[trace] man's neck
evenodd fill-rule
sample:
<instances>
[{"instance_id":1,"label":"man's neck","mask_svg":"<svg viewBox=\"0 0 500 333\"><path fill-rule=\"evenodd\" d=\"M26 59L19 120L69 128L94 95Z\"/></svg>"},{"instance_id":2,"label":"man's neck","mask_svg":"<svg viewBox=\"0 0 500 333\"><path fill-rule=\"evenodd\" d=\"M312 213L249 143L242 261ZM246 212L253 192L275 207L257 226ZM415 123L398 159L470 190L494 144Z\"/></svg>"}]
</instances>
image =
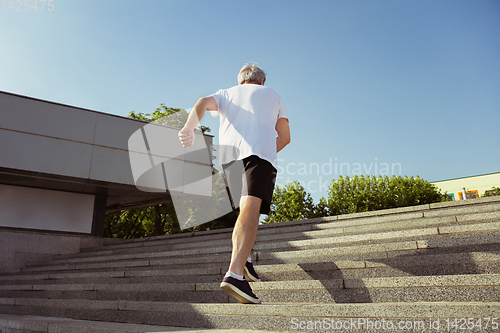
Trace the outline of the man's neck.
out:
<instances>
[{"instance_id":1,"label":"man's neck","mask_svg":"<svg viewBox=\"0 0 500 333\"><path fill-rule=\"evenodd\" d=\"M260 83L248 82L244 82L243 85L249 84L262 85L263 85L263 82L259 84Z\"/></svg>"}]
</instances>

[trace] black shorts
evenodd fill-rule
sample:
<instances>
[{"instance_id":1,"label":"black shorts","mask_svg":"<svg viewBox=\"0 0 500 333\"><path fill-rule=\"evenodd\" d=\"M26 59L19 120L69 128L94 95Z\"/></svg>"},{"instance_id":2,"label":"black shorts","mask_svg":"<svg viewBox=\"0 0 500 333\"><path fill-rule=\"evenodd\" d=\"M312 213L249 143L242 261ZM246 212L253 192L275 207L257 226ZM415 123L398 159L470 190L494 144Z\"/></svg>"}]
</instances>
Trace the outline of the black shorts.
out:
<instances>
[{"instance_id":1,"label":"black shorts","mask_svg":"<svg viewBox=\"0 0 500 333\"><path fill-rule=\"evenodd\" d=\"M269 214L276 179L277 171L269 161L262 159L255 155L252 155L242 160L238 160L222 165L234 209L239 206L240 197L248 195L262 199L260 214Z\"/></svg>"}]
</instances>

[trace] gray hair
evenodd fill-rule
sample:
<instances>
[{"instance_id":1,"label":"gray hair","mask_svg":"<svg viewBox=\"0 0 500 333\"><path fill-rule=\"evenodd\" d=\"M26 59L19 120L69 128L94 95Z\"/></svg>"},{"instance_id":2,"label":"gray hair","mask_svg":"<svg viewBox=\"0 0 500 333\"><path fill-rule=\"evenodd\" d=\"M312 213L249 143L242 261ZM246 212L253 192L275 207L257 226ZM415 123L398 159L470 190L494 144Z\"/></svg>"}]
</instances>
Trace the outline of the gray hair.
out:
<instances>
[{"instance_id":1,"label":"gray hair","mask_svg":"<svg viewBox=\"0 0 500 333\"><path fill-rule=\"evenodd\" d=\"M245 64L245 65L240 71L237 77L238 79L238 84L250 83L261 84L262 80L266 81L266 76L263 70L259 67L257 63L253 62L252 62Z\"/></svg>"}]
</instances>

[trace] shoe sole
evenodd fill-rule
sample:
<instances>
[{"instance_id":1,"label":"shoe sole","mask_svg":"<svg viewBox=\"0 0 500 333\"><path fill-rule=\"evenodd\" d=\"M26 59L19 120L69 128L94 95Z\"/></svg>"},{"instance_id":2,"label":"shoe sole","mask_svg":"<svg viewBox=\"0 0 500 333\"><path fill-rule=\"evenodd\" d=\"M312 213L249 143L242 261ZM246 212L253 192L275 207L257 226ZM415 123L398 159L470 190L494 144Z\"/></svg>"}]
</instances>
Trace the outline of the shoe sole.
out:
<instances>
[{"instance_id":1,"label":"shoe sole","mask_svg":"<svg viewBox=\"0 0 500 333\"><path fill-rule=\"evenodd\" d=\"M250 273L246 266L245 268L244 266L244 275L247 281L250 282L261 282L261 280L260 279L255 277L251 274Z\"/></svg>"},{"instance_id":2,"label":"shoe sole","mask_svg":"<svg viewBox=\"0 0 500 333\"><path fill-rule=\"evenodd\" d=\"M222 282L220 286L220 287L223 291L237 299L238 302L244 304L260 304L261 300L257 298L254 298L248 295L237 288L231 284L226 282Z\"/></svg>"}]
</instances>

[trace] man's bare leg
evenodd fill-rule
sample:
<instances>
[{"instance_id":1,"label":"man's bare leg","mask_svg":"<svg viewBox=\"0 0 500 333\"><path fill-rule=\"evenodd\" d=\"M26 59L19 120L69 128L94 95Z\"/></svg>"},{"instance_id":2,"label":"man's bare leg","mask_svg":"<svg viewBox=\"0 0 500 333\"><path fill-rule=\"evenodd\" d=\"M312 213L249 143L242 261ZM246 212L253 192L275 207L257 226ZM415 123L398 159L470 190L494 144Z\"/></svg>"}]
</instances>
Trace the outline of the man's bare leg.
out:
<instances>
[{"instance_id":1,"label":"man's bare leg","mask_svg":"<svg viewBox=\"0 0 500 333\"><path fill-rule=\"evenodd\" d=\"M240 201L240 212L237 221L233 230L232 241L233 245L231 262L228 273L226 273L220 286L223 291L234 297L241 303L245 304L249 303L254 304L260 304L261 301L252 291L248 281L244 278L244 272L246 261L250 254L256 238L260 213L261 199L251 196L243 196Z\"/></svg>"},{"instance_id":2,"label":"man's bare leg","mask_svg":"<svg viewBox=\"0 0 500 333\"><path fill-rule=\"evenodd\" d=\"M240 202L240 212L233 230L232 239L232 253L231 262L229 267L229 271L235 274L244 275L244 268L247 259L250 255L257 235L262 199L252 196L242 196Z\"/></svg>"}]
</instances>

